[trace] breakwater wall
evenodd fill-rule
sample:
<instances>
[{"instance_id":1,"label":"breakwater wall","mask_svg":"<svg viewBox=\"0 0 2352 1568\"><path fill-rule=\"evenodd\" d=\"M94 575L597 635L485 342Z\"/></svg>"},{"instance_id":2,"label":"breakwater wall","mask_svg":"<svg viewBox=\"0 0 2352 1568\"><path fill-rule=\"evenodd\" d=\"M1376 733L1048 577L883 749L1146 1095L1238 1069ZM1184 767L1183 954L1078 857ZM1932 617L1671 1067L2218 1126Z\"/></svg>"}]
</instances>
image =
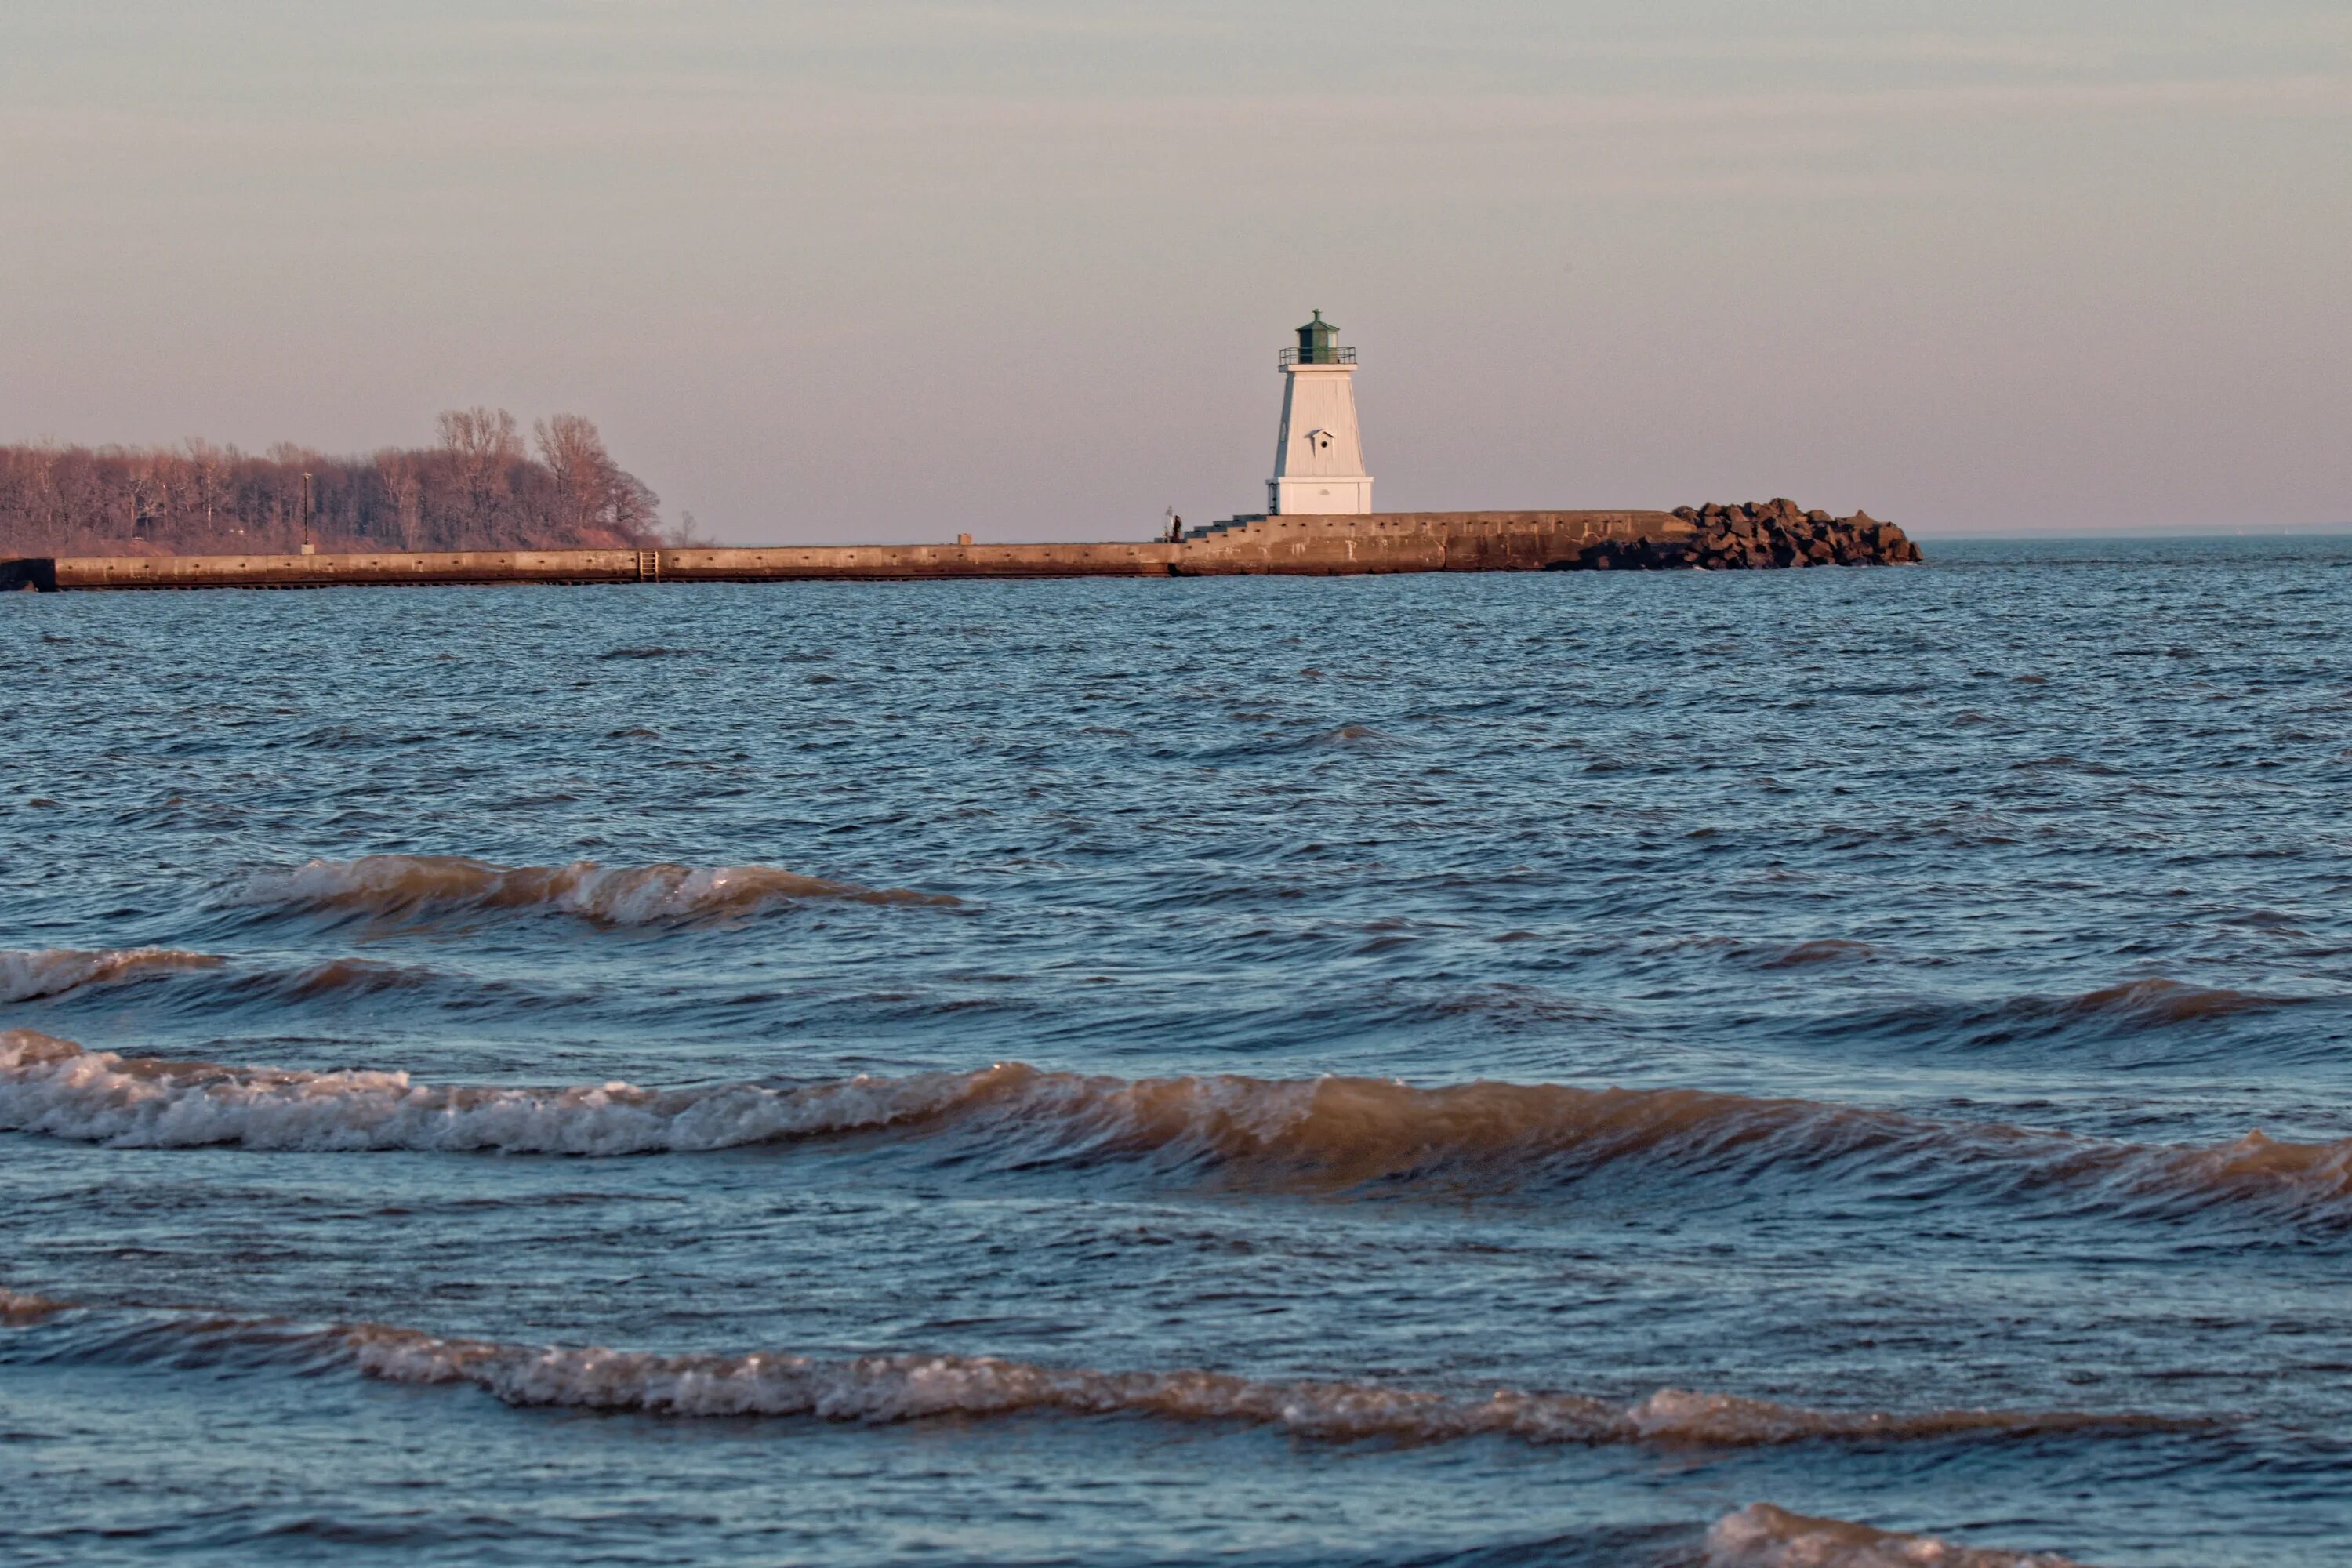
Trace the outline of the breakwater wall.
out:
<instances>
[{"instance_id":1,"label":"breakwater wall","mask_svg":"<svg viewBox=\"0 0 2352 1568\"><path fill-rule=\"evenodd\" d=\"M34 558L0 563L0 586L56 590L832 580L1361 574L1545 569L1601 542L1683 542L1698 531L1690 521L1664 511L1464 512L1237 518L1191 531L1181 541L1129 543L930 544L342 553Z\"/></svg>"}]
</instances>

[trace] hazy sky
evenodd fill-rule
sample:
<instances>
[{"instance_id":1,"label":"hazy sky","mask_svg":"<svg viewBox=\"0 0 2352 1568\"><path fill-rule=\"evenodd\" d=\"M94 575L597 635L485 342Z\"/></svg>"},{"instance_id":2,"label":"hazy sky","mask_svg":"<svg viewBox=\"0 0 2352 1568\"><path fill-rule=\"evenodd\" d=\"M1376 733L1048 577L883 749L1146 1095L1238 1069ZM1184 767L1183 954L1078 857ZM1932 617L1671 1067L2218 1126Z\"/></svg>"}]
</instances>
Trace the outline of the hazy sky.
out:
<instances>
[{"instance_id":1,"label":"hazy sky","mask_svg":"<svg viewBox=\"0 0 2352 1568\"><path fill-rule=\"evenodd\" d=\"M338 451L428 440L436 409L476 402L592 416L622 461L729 541L1141 537L1172 503L1192 521L1263 506L1287 331L1318 307L1357 345L1367 456L1383 510L1680 504L1782 495L1937 531L2292 524L2352 520L2352 5L2308 3L1503 0L1499 3L1040 0L961 5L671 0L5 0L0 6L0 439L298 441Z\"/></svg>"}]
</instances>

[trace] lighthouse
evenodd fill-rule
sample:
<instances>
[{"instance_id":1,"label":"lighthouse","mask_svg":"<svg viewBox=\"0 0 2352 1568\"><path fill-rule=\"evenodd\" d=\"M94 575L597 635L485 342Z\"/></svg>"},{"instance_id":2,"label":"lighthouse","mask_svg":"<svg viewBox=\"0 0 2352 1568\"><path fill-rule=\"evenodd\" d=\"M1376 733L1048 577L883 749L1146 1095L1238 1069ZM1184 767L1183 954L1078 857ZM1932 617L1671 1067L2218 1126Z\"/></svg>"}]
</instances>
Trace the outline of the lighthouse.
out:
<instances>
[{"instance_id":1,"label":"lighthouse","mask_svg":"<svg viewBox=\"0 0 2352 1568\"><path fill-rule=\"evenodd\" d=\"M1278 363L1286 384L1274 473L1267 485L1269 514L1369 514L1371 510L1371 479L1365 472L1352 386L1356 350L1335 345L1336 328L1323 321L1318 310L1309 323L1297 328L1297 348L1282 350Z\"/></svg>"}]
</instances>

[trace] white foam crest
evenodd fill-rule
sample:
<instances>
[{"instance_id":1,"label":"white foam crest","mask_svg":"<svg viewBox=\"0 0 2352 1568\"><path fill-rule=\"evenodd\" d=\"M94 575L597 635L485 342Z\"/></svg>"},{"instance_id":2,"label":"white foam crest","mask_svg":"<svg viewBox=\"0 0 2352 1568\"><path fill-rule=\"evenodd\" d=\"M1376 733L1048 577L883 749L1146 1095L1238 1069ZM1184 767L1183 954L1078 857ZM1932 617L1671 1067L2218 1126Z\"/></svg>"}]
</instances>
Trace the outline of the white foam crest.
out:
<instances>
[{"instance_id":1,"label":"white foam crest","mask_svg":"<svg viewBox=\"0 0 2352 1568\"><path fill-rule=\"evenodd\" d=\"M127 1148L235 1144L255 1149L328 1151L485 1151L599 1155L706 1151L779 1139L879 1127L936 1114L1002 1079L1028 1073L1014 1067L977 1074L927 1074L898 1079L859 1078L793 1090L740 1084L705 1091L654 1092L622 1082L555 1089L434 1086L415 1083L405 1071L310 1072L121 1057L24 1029L0 1031L0 1128Z\"/></svg>"},{"instance_id":2,"label":"white foam crest","mask_svg":"<svg viewBox=\"0 0 2352 1568\"><path fill-rule=\"evenodd\" d=\"M1431 1442L1494 1436L1534 1443L1675 1443L1738 1447L1832 1437L1930 1438L1979 1433L2175 1425L2143 1416L1948 1410L1911 1415L1821 1411L1762 1401L1664 1389L1628 1407L1583 1394L1500 1390L1485 1398L1349 1382L1269 1382L1206 1370L1118 1371L1051 1367L983 1355L893 1353L828 1359L772 1350L738 1354L667 1354L593 1347L538 1346L436 1335L381 1322L305 1326L273 1318L237 1318L192 1311L137 1312L82 1308L110 1356L135 1343L141 1354L181 1359L191 1344L263 1349L306 1371L340 1361L371 1378L412 1384L470 1384L516 1407L553 1406L686 1417L776 1416L881 1425L939 1416L982 1417L1031 1412L1254 1424L1319 1439ZM71 1309L71 1304L0 1290L0 1326L28 1326Z\"/></svg>"},{"instance_id":3,"label":"white foam crest","mask_svg":"<svg viewBox=\"0 0 2352 1568\"><path fill-rule=\"evenodd\" d=\"M502 866L466 857L379 855L345 861L313 860L295 868L258 872L232 898L236 904L311 910L345 910L392 918L464 909L541 909L578 916L603 925L638 925L682 922L742 914L778 902L828 900L878 903L955 904L953 897L894 889L877 889L761 866L699 868L672 863L614 868L585 860L557 867Z\"/></svg>"},{"instance_id":4,"label":"white foam crest","mask_svg":"<svg viewBox=\"0 0 2352 1568\"><path fill-rule=\"evenodd\" d=\"M1966 1546L1928 1535L1889 1531L1843 1521L1800 1515L1767 1503L1755 1503L1716 1522L1706 1541L1707 1568L2084 1568L2084 1564L2056 1554Z\"/></svg>"},{"instance_id":5,"label":"white foam crest","mask_svg":"<svg viewBox=\"0 0 2352 1568\"><path fill-rule=\"evenodd\" d=\"M940 1415L988 1416L1031 1411L1248 1423L1335 1441L1383 1438L1423 1443L1493 1436L1540 1444L1655 1442L1743 1447L1833 1437L1929 1437L2135 1423L2079 1413L1932 1412L1911 1415L1816 1411L1763 1401L1664 1390L1627 1408L1586 1395L1500 1390L1486 1399L1465 1399L1423 1391L1346 1383L1268 1383L1205 1370L1114 1372L1043 1366L994 1357L943 1354L881 1354L831 1360L776 1352L732 1355L667 1355L595 1348L530 1348L434 1337L373 1325L342 1331L366 1374L401 1383L470 1383L517 1406L561 1406L682 1416L806 1416L833 1421L887 1424Z\"/></svg>"},{"instance_id":6,"label":"white foam crest","mask_svg":"<svg viewBox=\"0 0 2352 1568\"><path fill-rule=\"evenodd\" d=\"M217 956L194 952L149 946L131 949L88 950L54 949L0 951L0 1002L21 1002L61 994L84 986L101 984L145 973L217 967L225 962Z\"/></svg>"}]
</instances>

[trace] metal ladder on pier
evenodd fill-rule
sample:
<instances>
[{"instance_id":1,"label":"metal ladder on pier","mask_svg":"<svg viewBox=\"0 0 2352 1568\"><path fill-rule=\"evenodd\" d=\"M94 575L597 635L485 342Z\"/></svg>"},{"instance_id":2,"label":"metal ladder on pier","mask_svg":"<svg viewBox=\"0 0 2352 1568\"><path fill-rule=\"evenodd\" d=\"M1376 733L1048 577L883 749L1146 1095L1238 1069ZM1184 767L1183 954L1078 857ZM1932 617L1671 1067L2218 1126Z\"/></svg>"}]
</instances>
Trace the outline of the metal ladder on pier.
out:
<instances>
[{"instance_id":1,"label":"metal ladder on pier","mask_svg":"<svg viewBox=\"0 0 2352 1568\"><path fill-rule=\"evenodd\" d=\"M660 552L656 550L640 550L635 552L637 577L638 582L657 582L661 580L660 563Z\"/></svg>"}]
</instances>

